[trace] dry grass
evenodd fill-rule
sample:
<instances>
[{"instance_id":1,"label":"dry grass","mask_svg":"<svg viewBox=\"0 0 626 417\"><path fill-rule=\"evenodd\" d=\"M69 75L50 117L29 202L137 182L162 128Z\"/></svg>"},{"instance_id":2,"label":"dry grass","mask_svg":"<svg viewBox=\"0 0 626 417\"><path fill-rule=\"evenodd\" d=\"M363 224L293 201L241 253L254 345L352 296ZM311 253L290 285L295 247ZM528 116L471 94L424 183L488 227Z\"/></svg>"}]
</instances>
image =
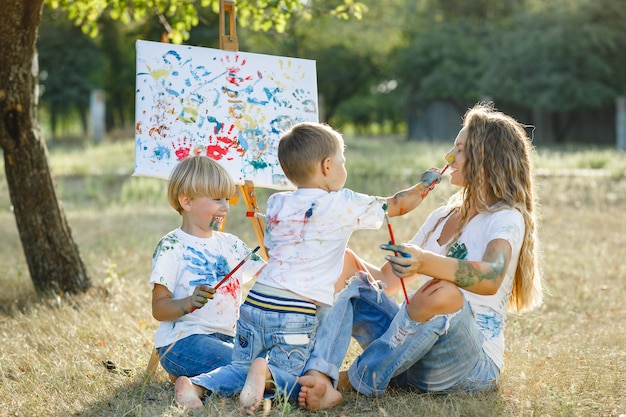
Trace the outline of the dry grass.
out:
<instances>
[{"instance_id":1,"label":"dry grass","mask_svg":"<svg viewBox=\"0 0 626 417\"><path fill-rule=\"evenodd\" d=\"M189 413L174 406L172 386L161 369L149 379L145 372L156 324L150 314L150 295L147 283L151 255L158 238L179 224L178 216L165 205L164 182L115 175L119 167L112 166L99 181L88 172L82 176L68 168L54 165L56 156L51 152L54 169L74 176L57 179L69 220L94 284L93 290L79 297L39 300L34 294L10 208L4 178L0 183L0 264L3 288L0 304L0 416L177 416L196 415L225 417L238 415L235 400L210 401L202 413ZM510 318L507 329L506 365L498 392L481 395L443 396L423 395L407 392L391 392L379 399L347 394L343 405L318 416L626 416L626 302L625 229L626 219L626 178L614 177L543 177L539 180L542 222L540 231L543 244L545 280L548 291L544 306L530 314ZM451 188L443 183L417 210L402 218L392 219L397 241L410 239L429 211L450 195ZM382 262L382 255L376 245L388 239L385 230L355 233L350 245L369 261ZM350 186L362 192L383 193L411 182L404 176L374 180L363 170ZM232 209L226 228L254 245L255 236L240 204ZM305 416L310 414L282 400L273 403L271 415ZM368 158L360 159L356 145L350 177ZM407 166L406 160L382 160L381 165ZM110 361L117 368L107 369L105 362ZM76 152L76 159L85 158L85 153ZM356 346L350 354L358 354Z\"/></svg>"}]
</instances>

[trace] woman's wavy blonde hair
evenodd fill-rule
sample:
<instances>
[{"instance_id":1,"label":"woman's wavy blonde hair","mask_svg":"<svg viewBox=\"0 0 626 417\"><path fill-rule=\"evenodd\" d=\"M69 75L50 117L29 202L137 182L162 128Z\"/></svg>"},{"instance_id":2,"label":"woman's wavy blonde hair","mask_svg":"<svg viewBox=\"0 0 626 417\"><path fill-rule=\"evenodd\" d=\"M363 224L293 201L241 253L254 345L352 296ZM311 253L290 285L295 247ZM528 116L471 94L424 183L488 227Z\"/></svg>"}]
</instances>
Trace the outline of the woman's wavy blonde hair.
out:
<instances>
[{"instance_id":1,"label":"woman's wavy blonde hair","mask_svg":"<svg viewBox=\"0 0 626 417\"><path fill-rule=\"evenodd\" d=\"M521 124L511 117L494 109L491 104L477 104L466 112L463 125L467 132L467 138L464 148L466 158L463 167L464 183L462 189L450 199L451 212L458 210L460 214L460 221L451 243L455 242L473 215L478 212L496 211L506 208L515 208L524 216L525 232L521 248L508 309L517 313L534 308L542 303L542 292L541 273L538 260L539 246L537 235L536 204L533 168L531 158L533 148L530 140ZM496 207L490 207L489 201L501 202Z\"/></svg>"}]
</instances>

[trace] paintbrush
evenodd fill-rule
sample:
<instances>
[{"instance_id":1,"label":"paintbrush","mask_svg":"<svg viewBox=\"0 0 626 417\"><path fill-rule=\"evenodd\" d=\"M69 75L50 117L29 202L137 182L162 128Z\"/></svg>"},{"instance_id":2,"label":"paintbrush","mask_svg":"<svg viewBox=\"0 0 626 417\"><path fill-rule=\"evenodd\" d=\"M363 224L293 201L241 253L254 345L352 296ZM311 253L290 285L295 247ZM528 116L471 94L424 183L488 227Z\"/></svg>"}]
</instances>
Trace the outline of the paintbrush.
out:
<instances>
[{"instance_id":1,"label":"paintbrush","mask_svg":"<svg viewBox=\"0 0 626 417\"><path fill-rule=\"evenodd\" d=\"M445 159L447 162L440 172L441 177L442 176L448 168L450 164L454 162L455 157L455 153L451 151L446 154ZM436 185L436 181L433 181L429 187L428 188L430 192L434 187Z\"/></svg>"},{"instance_id":2,"label":"paintbrush","mask_svg":"<svg viewBox=\"0 0 626 417\"><path fill-rule=\"evenodd\" d=\"M387 211L387 206L386 204L383 206L385 218L387 225L388 230L390 237L390 242L391 244L395 244L395 240L393 232ZM400 278L403 291L407 305L409 304L409 299L405 284L403 279L401 278ZM394 252L395 255L398 256L398 252Z\"/></svg>"}]
</instances>

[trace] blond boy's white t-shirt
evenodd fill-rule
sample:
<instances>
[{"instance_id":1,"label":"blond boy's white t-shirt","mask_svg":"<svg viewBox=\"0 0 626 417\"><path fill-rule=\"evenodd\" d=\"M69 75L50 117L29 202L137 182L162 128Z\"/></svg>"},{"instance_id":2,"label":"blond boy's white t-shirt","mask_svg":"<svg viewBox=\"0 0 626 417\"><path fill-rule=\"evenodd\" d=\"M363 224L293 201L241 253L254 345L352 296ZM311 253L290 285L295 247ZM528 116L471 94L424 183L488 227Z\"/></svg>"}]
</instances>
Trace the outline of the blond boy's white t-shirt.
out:
<instances>
[{"instance_id":1,"label":"blond boy's white t-shirt","mask_svg":"<svg viewBox=\"0 0 626 417\"><path fill-rule=\"evenodd\" d=\"M153 287L155 283L165 286L172 294L172 299L180 299L192 295L196 286L200 284L214 286L242 260L251 250L244 242L232 234L214 231L212 237L201 238L185 233L179 228L163 236L153 254L153 267L149 282ZM265 264L262 259L255 255L237 270L230 279L217 289L213 299L209 299L204 306L173 321L161 321L154 337L155 347L166 346L178 340L193 334L206 334L219 333L234 337L242 298L242 285L254 277Z\"/></svg>"}]
</instances>

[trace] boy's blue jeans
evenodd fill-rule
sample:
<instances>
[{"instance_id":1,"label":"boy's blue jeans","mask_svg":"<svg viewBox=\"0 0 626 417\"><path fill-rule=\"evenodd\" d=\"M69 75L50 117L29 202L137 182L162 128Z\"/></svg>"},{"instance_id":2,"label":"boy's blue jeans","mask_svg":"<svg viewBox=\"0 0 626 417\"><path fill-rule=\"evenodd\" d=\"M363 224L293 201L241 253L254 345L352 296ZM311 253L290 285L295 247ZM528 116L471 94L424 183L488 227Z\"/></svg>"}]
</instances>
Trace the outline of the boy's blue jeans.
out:
<instances>
[{"instance_id":1,"label":"boy's blue jeans","mask_svg":"<svg viewBox=\"0 0 626 417\"><path fill-rule=\"evenodd\" d=\"M315 340L315 332L318 321L317 316L304 314L267 311L245 303L241 305L232 363L209 373L190 378L192 383L204 387L213 395L231 396L240 393L243 388L252 361L258 357L266 357L268 361L268 366L276 386L276 392L296 399L300 388L296 378L302 373Z\"/></svg>"},{"instance_id":2,"label":"boy's blue jeans","mask_svg":"<svg viewBox=\"0 0 626 417\"><path fill-rule=\"evenodd\" d=\"M168 346L160 347L156 349L162 366L168 373L176 377L183 376L193 376L208 372L231 363L233 348L233 338L229 336L217 333L212 334L197 334L186 337Z\"/></svg>"},{"instance_id":3,"label":"boy's blue jeans","mask_svg":"<svg viewBox=\"0 0 626 417\"><path fill-rule=\"evenodd\" d=\"M467 300L461 310L451 314L436 316L423 324L409 319L405 304L399 306L394 299L388 296L374 283L370 283L365 274L357 274L337 296L333 307L318 309L320 319L315 346L305 370L315 369L331 377L336 384L339 369L349 346L351 333L364 350L348 369L351 386L364 395L381 395L388 386L417 389L421 391L442 392L458 390L469 392L485 391L494 389L499 379L499 370L481 347L483 339Z\"/></svg>"},{"instance_id":4,"label":"boy's blue jeans","mask_svg":"<svg viewBox=\"0 0 626 417\"><path fill-rule=\"evenodd\" d=\"M336 295L333 306L318 306L317 314L319 323L316 335L316 342L304 372L311 370L316 370L323 373L331 378L336 386L340 368L353 336L363 349L385 332L399 309L397 302L386 295L378 288L369 283L365 274L358 273L355 277L350 280L348 285Z\"/></svg>"}]
</instances>

